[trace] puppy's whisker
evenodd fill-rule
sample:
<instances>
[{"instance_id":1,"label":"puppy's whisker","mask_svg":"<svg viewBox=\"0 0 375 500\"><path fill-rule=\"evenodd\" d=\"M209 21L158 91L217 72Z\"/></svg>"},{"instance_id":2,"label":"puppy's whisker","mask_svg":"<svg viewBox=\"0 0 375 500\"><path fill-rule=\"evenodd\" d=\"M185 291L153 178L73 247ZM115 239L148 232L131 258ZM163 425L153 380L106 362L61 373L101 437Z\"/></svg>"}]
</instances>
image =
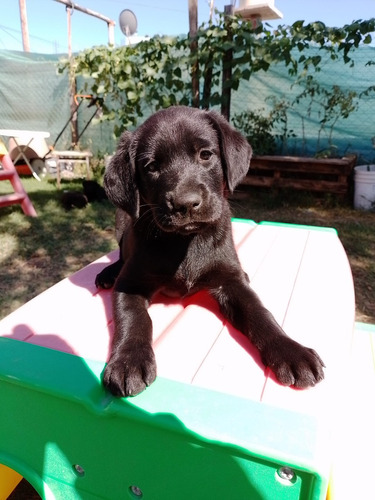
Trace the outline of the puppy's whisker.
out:
<instances>
[{"instance_id":1,"label":"puppy's whisker","mask_svg":"<svg viewBox=\"0 0 375 500\"><path fill-rule=\"evenodd\" d=\"M155 224L155 219L159 217L154 213L153 208L157 207L157 204L143 204L141 208L147 207L147 209L141 213L140 217L135 221L134 225L142 223L146 232L148 238L152 238L156 236L160 231L160 230L157 224Z\"/></svg>"},{"instance_id":2,"label":"puppy's whisker","mask_svg":"<svg viewBox=\"0 0 375 500\"><path fill-rule=\"evenodd\" d=\"M152 206L148 205L144 204L146 205L141 205L141 208L146 207L148 206L149 208L141 214L139 218L135 221L135 225L144 219L150 216L153 217L152 214Z\"/></svg>"}]
</instances>

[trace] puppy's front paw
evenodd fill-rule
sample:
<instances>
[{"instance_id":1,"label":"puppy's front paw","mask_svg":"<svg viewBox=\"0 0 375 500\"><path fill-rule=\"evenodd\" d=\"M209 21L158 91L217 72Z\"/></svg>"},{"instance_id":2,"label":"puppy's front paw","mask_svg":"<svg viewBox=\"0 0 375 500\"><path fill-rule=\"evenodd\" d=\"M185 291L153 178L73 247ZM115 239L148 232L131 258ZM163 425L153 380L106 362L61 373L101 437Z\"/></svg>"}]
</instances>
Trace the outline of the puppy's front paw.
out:
<instances>
[{"instance_id":1,"label":"puppy's front paw","mask_svg":"<svg viewBox=\"0 0 375 500\"><path fill-rule=\"evenodd\" d=\"M262 353L262 362L271 369L280 383L287 386L293 386L297 388L302 389L314 386L319 382L324 379L324 373L323 369L325 365L315 350L305 347L298 343L287 337L283 337L277 342L270 344Z\"/></svg>"},{"instance_id":2,"label":"puppy's front paw","mask_svg":"<svg viewBox=\"0 0 375 500\"><path fill-rule=\"evenodd\" d=\"M104 372L103 383L113 395L122 397L129 396L135 396L141 392L155 380L156 376L156 364L153 349L149 346L135 346L124 353L120 356L112 357L108 363Z\"/></svg>"},{"instance_id":3,"label":"puppy's front paw","mask_svg":"<svg viewBox=\"0 0 375 500\"><path fill-rule=\"evenodd\" d=\"M110 268L110 266L109 266L105 268L96 276L95 283L95 284L97 288L108 289L112 288L116 279L116 277Z\"/></svg>"}]
</instances>

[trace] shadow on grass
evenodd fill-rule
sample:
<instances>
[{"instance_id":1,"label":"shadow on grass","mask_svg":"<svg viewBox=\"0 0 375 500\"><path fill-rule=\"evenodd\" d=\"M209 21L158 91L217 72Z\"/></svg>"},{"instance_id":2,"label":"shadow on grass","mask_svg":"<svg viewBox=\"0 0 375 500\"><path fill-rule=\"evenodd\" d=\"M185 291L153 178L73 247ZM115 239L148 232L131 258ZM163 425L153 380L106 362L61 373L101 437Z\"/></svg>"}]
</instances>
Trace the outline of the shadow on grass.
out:
<instances>
[{"instance_id":1,"label":"shadow on grass","mask_svg":"<svg viewBox=\"0 0 375 500\"><path fill-rule=\"evenodd\" d=\"M38 215L36 218L26 217L19 206L4 207L0 211L0 236L1 240L0 255L0 317L3 317L33 297L60 280L117 247L114 235L114 208L108 201L91 203L85 208L66 211L60 203L61 192L44 182L35 186L35 182L28 191ZM69 185L69 189L81 189L79 185Z\"/></svg>"}]
</instances>

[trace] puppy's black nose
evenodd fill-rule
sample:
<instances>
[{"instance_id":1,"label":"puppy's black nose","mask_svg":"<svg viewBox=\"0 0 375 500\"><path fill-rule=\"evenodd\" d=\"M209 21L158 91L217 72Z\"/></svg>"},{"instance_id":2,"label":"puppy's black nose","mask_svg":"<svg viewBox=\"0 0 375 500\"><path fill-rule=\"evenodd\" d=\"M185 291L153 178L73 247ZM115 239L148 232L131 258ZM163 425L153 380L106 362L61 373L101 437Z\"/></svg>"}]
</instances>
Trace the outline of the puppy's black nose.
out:
<instances>
[{"instance_id":1,"label":"puppy's black nose","mask_svg":"<svg viewBox=\"0 0 375 500\"><path fill-rule=\"evenodd\" d=\"M183 215L190 214L198 210L202 202L202 198L200 193L196 192L190 192L186 192L176 195L172 195L169 201L173 210Z\"/></svg>"}]
</instances>

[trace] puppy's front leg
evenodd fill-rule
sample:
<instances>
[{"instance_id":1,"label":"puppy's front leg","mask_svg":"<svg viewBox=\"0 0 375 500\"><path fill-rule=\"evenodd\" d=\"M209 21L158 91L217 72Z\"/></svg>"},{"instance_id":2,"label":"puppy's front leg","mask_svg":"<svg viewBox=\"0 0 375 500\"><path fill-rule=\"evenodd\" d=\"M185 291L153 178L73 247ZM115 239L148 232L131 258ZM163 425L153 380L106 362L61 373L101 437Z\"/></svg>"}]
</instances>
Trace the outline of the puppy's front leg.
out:
<instances>
[{"instance_id":1,"label":"puppy's front leg","mask_svg":"<svg viewBox=\"0 0 375 500\"><path fill-rule=\"evenodd\" d=\"M287 386L293 386L299 388L305 388L313 386L324 378L323 368L325 365L319 356L315 351L300 344L289 337L278 324L273 316L263 305L257 295L246 282L240 279L220 287L211 292L219 302L222 311L236 329L242 332L258 348L263 363L273 371L280 383Z\"/></svg>"},{"instance_id":2,"label":"puppy's front leg","mask_svg":"<svg viewBox=\"0 0 375 500\"><path fill-rule=\"evenodd\" d=\"M142 391L153 382L156 376L156 364L152 344L152 322L147 310L148 300L139 295L134 295L117 291L113 291L113 304L115 329L110 359L105 369L103 383L115 396L134 396Z\"/></svg>"}]
</instances>

